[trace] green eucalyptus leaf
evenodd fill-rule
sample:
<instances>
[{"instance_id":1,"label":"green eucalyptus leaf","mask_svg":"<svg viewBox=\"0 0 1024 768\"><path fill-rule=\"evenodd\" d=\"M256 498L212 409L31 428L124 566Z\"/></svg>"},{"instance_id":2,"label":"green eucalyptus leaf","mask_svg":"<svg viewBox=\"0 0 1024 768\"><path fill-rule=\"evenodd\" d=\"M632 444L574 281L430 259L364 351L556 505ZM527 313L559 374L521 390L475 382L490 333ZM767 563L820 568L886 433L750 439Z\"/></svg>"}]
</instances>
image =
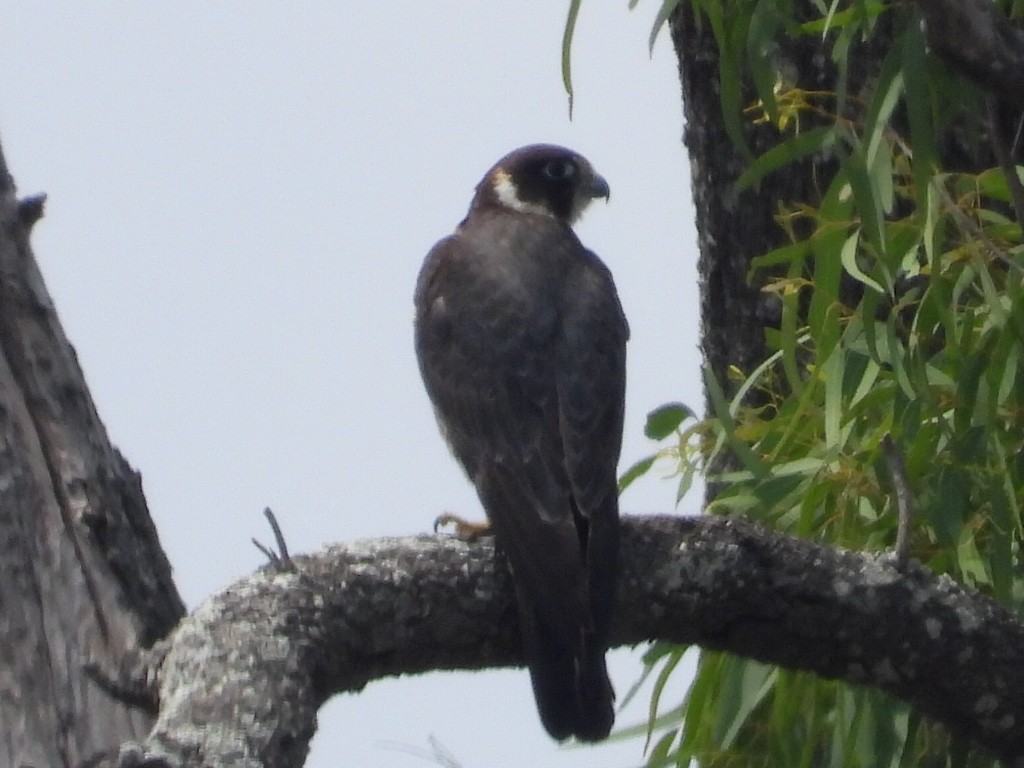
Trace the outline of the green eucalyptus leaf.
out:
<instances>
[{"instance_id":1,"label":"green eucalyptus leaf","mask_svg":"<svg viewBox=\"0 0 1024 768\"><path fill-rule=\"evenodd\" d=\"M694 412L684 404L677 402L662 405L648 413L644 430L645 436L653 440L662 440L673 434L686 419L696 418Z\"/></svg>"}]
</instances>

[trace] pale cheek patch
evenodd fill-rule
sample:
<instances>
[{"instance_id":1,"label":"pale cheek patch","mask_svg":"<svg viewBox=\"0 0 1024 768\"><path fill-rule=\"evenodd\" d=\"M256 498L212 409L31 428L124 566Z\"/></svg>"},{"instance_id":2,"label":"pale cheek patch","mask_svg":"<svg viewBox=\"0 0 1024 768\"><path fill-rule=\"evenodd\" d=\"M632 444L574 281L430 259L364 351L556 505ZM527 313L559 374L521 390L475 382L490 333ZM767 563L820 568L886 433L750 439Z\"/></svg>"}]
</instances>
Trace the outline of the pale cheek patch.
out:
<instances>
[{"instance_id":1,"label":"pale cheek patch","mask_svg":"<svg viewBox=\"0 0 1024 768\"><path fill-rule=\"evenodd\" d=\"M590 196L578 192L574 197L571 211L568 219L570 224L575 224L580 218L587 207L591 204L593 200Z\"/></svg>"},{"instance_id":2,"label":"pale cheek patch","mask_svg":"<svg viewBox=\"0 0 1024 768\"><path fill-rule=\"evenodd\" d=\"M519 198L516 186L506 171L499 170L494 173L492 184L498 200L501 204L511 209L521 212L544 215L554 218L553 212L546 206L541 204L525 201Z\"/></svg>"}]
</instances>

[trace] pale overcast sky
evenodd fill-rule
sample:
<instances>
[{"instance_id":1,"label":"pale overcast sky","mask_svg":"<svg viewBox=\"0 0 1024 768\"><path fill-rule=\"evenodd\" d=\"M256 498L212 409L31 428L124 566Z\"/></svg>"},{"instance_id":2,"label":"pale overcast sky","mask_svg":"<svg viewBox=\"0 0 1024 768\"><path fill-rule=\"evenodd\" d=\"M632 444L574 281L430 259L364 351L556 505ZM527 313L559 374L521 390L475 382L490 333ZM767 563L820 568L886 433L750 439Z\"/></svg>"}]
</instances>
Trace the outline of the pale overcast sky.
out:
<instances>
[{"instance_id":1,"label":"pale overcast sky","mask_svg":"<svg viewBox=\"0 0 1024 768\"><path fill-rule=\"evenodd\" d=\"M610 205L594 204L576 231L611 267L632 329L623 469L653 449L641 433L646 412L669 399L701 408L694 233L677 73L667 29L649 58L646 39L660 2L583 2L574 49L576 108L570 122L558 67L566 4L542 0L381 3L299 2L92 2L7 0L0 15L0 139L21 194L48 192L47 216L34 231L35 252L111 437L142 474L149 505L189 607L262 563L249 537L271 540L260 510L274 508L293 552L311 551L326 542L425 532L441 510L481 517L477 498L440 439L417 371L412 346L412 289L423 256L463 217L475 184L494 161L516 146L539 141L562 143L582 152L611 183ZM642 763L640 740L590 749L558 749L540 727L525 670L436 675L373 683L360 695L336 697L323 711L309 764L313 768L375 768L431 765L406 749L426 749L431 734L466 768L632 766ZM672 511L676 481L651 478L626 491L624 512ZM620 698L640 672L637 652L615 651L611 669ZM645 699L618 718L620 725L644 720ZM679 511L696 511L700 493L691 493Z\"/></svg>"}]
</instances>

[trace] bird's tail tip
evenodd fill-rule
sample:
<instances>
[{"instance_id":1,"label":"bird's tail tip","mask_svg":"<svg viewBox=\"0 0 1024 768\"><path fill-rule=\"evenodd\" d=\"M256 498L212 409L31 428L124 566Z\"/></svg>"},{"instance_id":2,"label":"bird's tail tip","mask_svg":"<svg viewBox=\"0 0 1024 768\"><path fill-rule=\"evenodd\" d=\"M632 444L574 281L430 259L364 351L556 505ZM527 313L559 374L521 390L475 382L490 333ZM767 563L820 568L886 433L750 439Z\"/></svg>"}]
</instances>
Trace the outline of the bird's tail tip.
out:
<instances>
[{"instance_id":1,"label":"bird's tail tip","mask_svg":"<svg viewBox=\"0 0 1024 768\"><path fill-rule=\"evenodd\" d=\"M572 736L583 742L598 742L608 737L614 722L614 692L608 675L603 652L588 654L589 658L579 659L570 656L548 657L547 663L531 666L531 676L541 721L550 735L560 742Z\"/></svg>"}]
</instances>

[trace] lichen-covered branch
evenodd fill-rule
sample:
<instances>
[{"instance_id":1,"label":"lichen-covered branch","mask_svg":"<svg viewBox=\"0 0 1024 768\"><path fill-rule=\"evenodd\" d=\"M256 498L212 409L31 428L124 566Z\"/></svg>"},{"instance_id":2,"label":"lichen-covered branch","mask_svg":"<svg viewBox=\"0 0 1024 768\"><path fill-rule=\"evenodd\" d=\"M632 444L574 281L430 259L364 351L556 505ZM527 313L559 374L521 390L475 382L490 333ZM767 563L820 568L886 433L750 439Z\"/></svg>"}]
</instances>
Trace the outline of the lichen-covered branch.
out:
<instances>
[{"instance_id":1,"label":"lichen-covered branch","mask_svg":"<svg viewBox=\"0 0 1024 768\"><path fill-rule=\"evenodd\" d=\"M173 634L156 676L161 704L158 720L146 742L121 749L122 767L153 759L176 765L296 767L304 762L318 707L333 693L358 690L376 678L434 670L497 667L521 663L508 571L488 540L470 544L434 535L334 546L312 556L294 558L295 572L262 571L211 598ZM884 689L975 740L1014 766L1024 763L1024 625L997 603L911 563L900 571L891 555L864 555L778 534L738 519L646 517L623 520L623 566L614 643L623 646L655 639L696 644Z\"/></svg>"}]
</instances>

